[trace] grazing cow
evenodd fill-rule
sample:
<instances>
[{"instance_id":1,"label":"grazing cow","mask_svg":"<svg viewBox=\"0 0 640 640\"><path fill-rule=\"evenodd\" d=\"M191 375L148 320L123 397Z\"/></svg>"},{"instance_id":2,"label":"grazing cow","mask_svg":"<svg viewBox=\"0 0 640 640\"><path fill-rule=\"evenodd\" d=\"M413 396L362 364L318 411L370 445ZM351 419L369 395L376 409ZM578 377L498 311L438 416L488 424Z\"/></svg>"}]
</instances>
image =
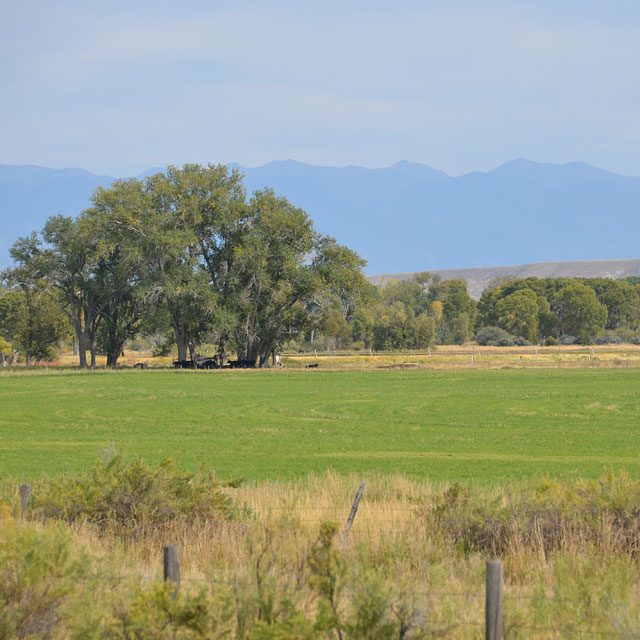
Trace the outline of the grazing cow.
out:
<instances>
[{"instance_id":1,"label":"grazing cow","mask_svg":"<svg viewBox=\"0 0 640 640\"><path fill-rule=\"evenodd\" d=\"M256 364L256 360L245 360L239 359L235 360L229 361L230 368L255 368Z\"/></svg>"},{"instance_id":2,"label":"grazing cow","mask_svg":"<svg viewBox=\"0 0 640 640\"><path fill-rule=\"evenodd\" d=\"M313 364L309 364L305 365L305 368L308 369L317 368L319 367L319 363L315 363Z\"/></svg>"}]
</instances>

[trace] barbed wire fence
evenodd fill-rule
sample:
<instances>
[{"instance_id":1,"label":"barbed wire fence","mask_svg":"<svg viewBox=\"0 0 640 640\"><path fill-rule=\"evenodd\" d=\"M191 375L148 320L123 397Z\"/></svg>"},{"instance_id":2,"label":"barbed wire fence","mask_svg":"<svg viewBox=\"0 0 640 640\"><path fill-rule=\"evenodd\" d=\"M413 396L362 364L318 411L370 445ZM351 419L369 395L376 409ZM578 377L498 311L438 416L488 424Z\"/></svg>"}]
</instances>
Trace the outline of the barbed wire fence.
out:
<instances>
[{"instance_id":1,"label":"barbed wire fence","mask_svg":"<svg viewBox=\"0 0 640 640\"><path fill-rule=\"evenodd\" d=\"M573 625L562 624L545 626L533 624L512 623L505 625L505 604L526 602L534 602L539 605L585 605L585 600L557 597L545 597L538 595L505 595L502 580L502 564L500 560L487 561L486 572L487 585L485 593L468 592L452 592L428 590L414 590L411 595L423 597L426 601L456 599L467 603L471 601L484 601L485 620L473 619L457 619L446 624L442 619L436 618L421 620L424 629L434 634L452 633L463 627L473 627L488 640L503 640L511 636L526 637L518 634L529 632L537 634L548 634L541 637L557 637L560 633L562 638L607 638L624 637L617 634L614 629L606 630L595 630ZM179 548L175 545L167 545L163 551L163 579L174 587L172 598L176 598L182 587L190 584L202 586L225 587L236 592L239 587L250 589L258 588L256 582L207 578L180 577ZM124 575L81 574L74 577L79 580L113 582L157 582L159 577L131 573ZM591 606L627 608L628 602L605 600L607 601L591 601Z\"/></svg>"}]
</instances>

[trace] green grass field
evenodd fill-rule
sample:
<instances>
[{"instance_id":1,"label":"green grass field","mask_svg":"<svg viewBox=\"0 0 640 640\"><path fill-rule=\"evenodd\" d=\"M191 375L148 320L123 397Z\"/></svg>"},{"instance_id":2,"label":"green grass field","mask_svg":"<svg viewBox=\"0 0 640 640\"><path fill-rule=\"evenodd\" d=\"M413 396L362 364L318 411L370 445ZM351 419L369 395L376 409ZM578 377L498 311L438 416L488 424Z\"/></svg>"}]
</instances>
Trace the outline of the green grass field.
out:
<instances>
[{"instance_id":1,"label":"green grass field","mask_svg":"<svg viewBox=\"0 0 640 640\"><path fill-rule=\"evenodd\" d=\"M640 370L536 370L488 371L371 371L349 372L297 371L187 372L119 372L37 375L6 374L0 377L0 475L26 479L62 471L78 472L91 466L100 450L111 445L130 455L140 455L151 462L172 456L183 469L204 465L223 478L244 477L251 482L271 478L288 479L329 468L342 472L358 472L364 479L369 472L399 473L441 481L475 481L490 483L544 475L563 477L600 475L607 468L627 468L633 477L640 477Z\"/></svg>"}]
</instances>

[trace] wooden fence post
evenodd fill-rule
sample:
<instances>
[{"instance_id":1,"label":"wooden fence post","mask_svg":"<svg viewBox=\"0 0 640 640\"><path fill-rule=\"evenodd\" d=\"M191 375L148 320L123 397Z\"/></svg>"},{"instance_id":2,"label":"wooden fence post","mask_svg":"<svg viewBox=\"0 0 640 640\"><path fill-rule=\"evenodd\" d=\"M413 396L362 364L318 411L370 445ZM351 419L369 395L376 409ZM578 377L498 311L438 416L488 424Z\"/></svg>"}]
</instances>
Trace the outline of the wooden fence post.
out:
<instances>
[{"instance_id":1,"label":"wooden fence post","mask_svg":"<svg viewBox=\"0 0 640 640\"><path fill-rule=\"evenodd\" d=\"M503 640L503 568L501 560L492 560L487 562L486 567L486 604L485 608L486 620L486 640Z\"/></svg>"},{"instance_id":2,"label":"wooden fence post","mask_svg":"<svg viewBox=\"0 0 640 640\"><path fill-rule=\"evenodd\" d=\"M164 580L176 584L172 599L176 598L180 585L180 563L179 550L177 546L172 544L164 547Z\"/></svg>"},{"instance_id":3,"label":"wooden fence post","mask_svg":"<svg viewBox=\"0 0 640 640\"><path fill-rule=\"evenodd\" d=\"M362 483L359 488L357 492L349 515L344 529L340 537L340 546L344 545L356 515L358 509L359 503L363 493L365 487L365 483Z\"/></svg>"},{"instance_id":4,"label":"wooden fence post","mask_svg":"<svg viewBox=\"0 0 640 640\"><path fill-rule=\"evenodd\" d=\"M23 521L27 505L30 495L32 489L31 485L26 484L22 484L19 489L19 492L21 500L21 521Z\"/></svg>"}]
</instances>

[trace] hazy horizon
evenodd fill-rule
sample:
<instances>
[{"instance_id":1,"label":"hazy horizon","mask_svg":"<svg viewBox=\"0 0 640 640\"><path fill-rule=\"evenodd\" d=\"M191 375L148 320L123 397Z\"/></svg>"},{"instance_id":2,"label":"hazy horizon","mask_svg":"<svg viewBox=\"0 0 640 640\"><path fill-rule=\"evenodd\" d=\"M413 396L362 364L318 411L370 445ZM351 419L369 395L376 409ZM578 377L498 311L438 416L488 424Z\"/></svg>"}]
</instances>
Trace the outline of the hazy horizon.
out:
<instances>
[{"instance_id":1,"label":"hazy horizon","mask_svg":"<svg viewBox=\"0 0 640 640\"><path fill-rule=\"evenodd\" d=\"M245 169L256 169L279 163L292 163L304 165L311 167L333 169L358 168L369 170L380 170L389 169L405 163L412 165L421 166L445 173L449 178L459 178L474 173L489 173L507 165L520 161L540 165L560 166L575 165L587 165L596 169L624 177L636 178L640 175L626 174L614 171L609 168L576 160L564 162L535 161L525 157L516 157L486 169L474 169L458 174L449 173L437 167L420 162L413 162L402 159L387 165L377 166L367 166L360 164L317 164L301 161L294 158L280 158L256 165L245 165L232 160L219 163L228 166L236 165ZM103 172L96 172L81 166L46 166L34 163L22 163L18 164L2 162L0 166L31 167L56 170L74 170L87 171L93 175L120 178L134 177L156 169L163 169L167 166L172 165L181 166L180 163L170 162L165 165L156 167L146 167L134 173L121 173L111 174ZM208 164L206 160L200 164ZM219 164L216 161L211 164Z\"/></svg>"},{"instance_id":2,"label":"hazy horizon","mask_svg":"<svg viewBox=\"0 0 640 640\"><path fill-rule=\"evenodd\" d=\"M119 0L100 6L75 0L59 5L36 0L5 5L0 30L0 90L3 96L0 106L0 163L60 167L76 166L100 175L135 175L151 167L188 162L235 162L250 168L288 157L311 165L387 167L401 159L431 166L454 176L491 169L520 156L538 162L584 162L623 175L640 176L640 123L636 115L640 96L640 4L626 0L613 0L605 5L594 0L540 1L521 0L453 1L444 5L407 0L390 6L377 0L356 0L346 6L331 0L320 6L277 0L267 6L255 0L242 0L225 7L195 0L179 3Z\"/></svg>"}]
</instances>

